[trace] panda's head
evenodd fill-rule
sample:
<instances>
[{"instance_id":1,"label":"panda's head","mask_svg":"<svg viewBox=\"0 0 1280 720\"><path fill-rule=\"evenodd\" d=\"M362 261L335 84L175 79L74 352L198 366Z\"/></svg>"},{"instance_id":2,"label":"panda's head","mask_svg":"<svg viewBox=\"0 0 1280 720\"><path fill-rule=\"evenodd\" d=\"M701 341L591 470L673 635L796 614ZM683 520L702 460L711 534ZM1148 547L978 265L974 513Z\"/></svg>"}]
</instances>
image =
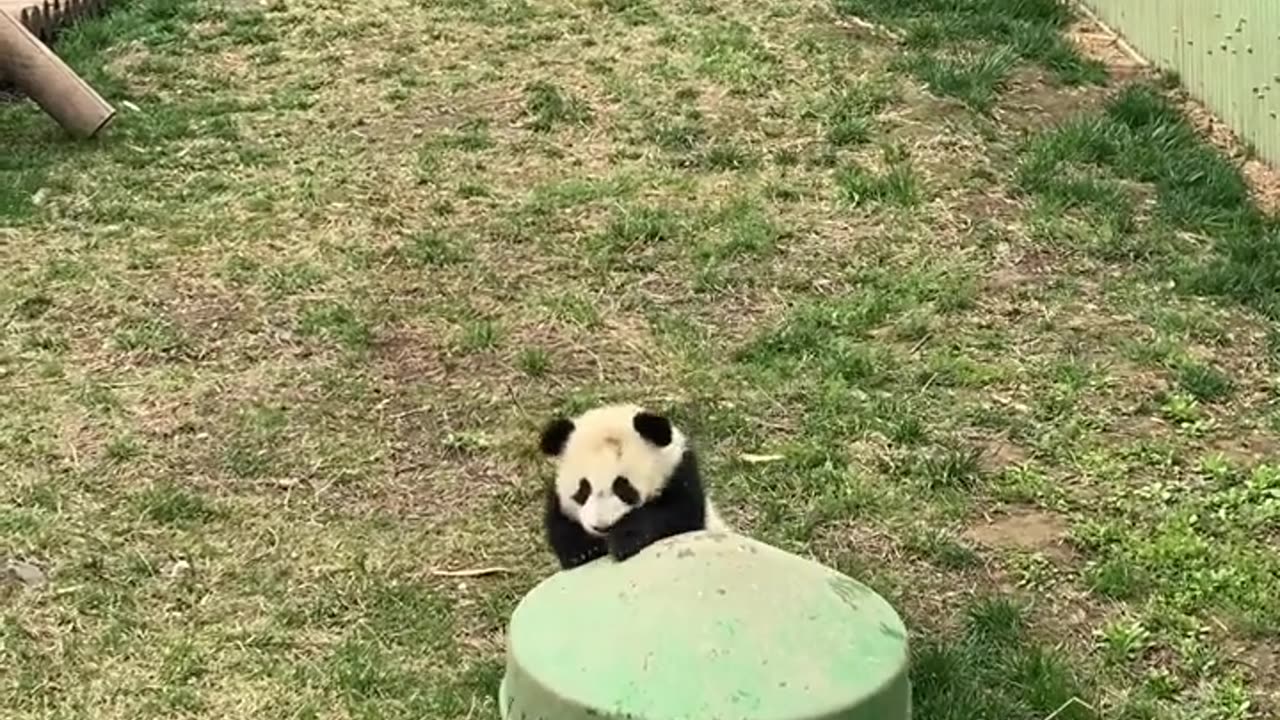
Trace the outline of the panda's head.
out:
<instances>
[{"instance_id":1,"label":"panda's head","mask_svg":"<svg viewBox=\"0 0 1280 720\"><path fill-rule=\"evenodd\" d=\"M599 538L632 509L645 503L661 492L681 462L686 448L685 436L666 418L636 406L623 404L598 407L573 418L557 418L549 422L542 432L540 444L542 452L556 461L555 487L562 512L579 523L587 533Z\"/></svg>"}]
</instances>

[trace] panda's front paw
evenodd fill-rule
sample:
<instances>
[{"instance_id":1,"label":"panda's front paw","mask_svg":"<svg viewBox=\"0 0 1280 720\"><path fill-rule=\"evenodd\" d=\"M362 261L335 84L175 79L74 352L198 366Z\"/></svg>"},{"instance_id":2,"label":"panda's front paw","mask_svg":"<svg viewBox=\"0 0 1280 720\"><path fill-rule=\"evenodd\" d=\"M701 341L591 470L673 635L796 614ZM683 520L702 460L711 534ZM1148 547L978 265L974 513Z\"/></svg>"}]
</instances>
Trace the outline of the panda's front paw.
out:
<instances>
[{"instance_id":1,"label":"panda's front paw","mask_svg":"<svg viewBox=\"0 0 1280 720\"><path fill-rule=\"evenodd\" d=\"M626 560L637 554L648 545L647 533L643 532L643 528L618 528L608 536L608 544L609 554L618 562Z\"/></svg>"},{"instance_id":2,"label":"panda's front paw","mask_svg":"<svg viewBox=\"0 0 1280 720\"><path fill-rule=\"evenodd\" d=\"M607 548L602 544L592 544L579 551L577 554L563 558L561 563L563 569L573 569L579 567L602 557L608 553Z\"/></svg>"}]
</instances>

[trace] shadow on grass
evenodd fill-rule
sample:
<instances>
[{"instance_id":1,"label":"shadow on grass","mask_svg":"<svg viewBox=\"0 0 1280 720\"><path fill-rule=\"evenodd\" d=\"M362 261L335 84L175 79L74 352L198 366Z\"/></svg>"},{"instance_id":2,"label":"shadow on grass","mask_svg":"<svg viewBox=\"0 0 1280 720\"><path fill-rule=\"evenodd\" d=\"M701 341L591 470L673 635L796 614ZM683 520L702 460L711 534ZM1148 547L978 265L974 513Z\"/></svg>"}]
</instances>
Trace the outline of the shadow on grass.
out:
<instances>
[{"instance_id":1,"label":"shadow on grass","mask_svg":"<svg viewBox=\"0 0 1280 720\"><path fill-rule=\"evenodd\" d=\"M990 109L1017 61L1031 62L1048 69L1059 82L1070 85L1105 82L1107 73L1101 63L1083 57L1061 32L1074 18L1072 7L1058 0L835 0L838 11L899 29L906 52L899 64L928 85L936 93L955 97L980 113Z\"/></svg>"},{"instance_id":2,"label":"shadow on grass","mask_svg":"<svg viewBox=\"0 0 1280 720\"><path fill-rule=\"evenodd\" d=\"M1280 222L1259 210L1239 169L1197 133L1174 105L1153 86L1138 83L1121 91L1100 111L1074 118L1034 138L1025 150L1019 173L1019 185L1056 212L1083 209L1110 227L1109 242L1101 249L1105 260L1152 260L1184 290L1205 295L1228 297L1249 306L1273 320L1280 320ZM1153 208L1142 208L1143 197L1135 182L1155 189Z\"/></svg>"}]
</instances>

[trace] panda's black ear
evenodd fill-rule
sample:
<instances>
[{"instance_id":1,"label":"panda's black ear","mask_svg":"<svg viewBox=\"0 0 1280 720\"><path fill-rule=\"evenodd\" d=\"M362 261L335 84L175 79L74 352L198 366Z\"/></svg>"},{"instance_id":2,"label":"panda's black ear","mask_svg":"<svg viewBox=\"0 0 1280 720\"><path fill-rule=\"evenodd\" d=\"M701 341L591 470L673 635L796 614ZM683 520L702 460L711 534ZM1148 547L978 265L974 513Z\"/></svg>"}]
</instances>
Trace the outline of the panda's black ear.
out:
<instances>
[{"instance_id":1,"label":"panda's black ear","mask_svg":"<svg viewBox=\"0 0 1280 720\"><path fill-rule=\"evenodd\" d=\"M540 439L540 447L542 454L550 456L557 456L561 454L568 439L575 427L572 421L566 418L560 417L552 420L544 427Z\"/></svg>"},{"instance_id":2,"label":"panda's black ear","mask_svg":"<svg viewBox=\"0 0 1280 720\"><path fill-rule=\"evenodd\" d=\"M658 447L665 447L671 443L673 436L673 428L668 419L662 416L645 411L640 411L633 417L633 427L642 437Z\"/></svg>"}]
</instances>

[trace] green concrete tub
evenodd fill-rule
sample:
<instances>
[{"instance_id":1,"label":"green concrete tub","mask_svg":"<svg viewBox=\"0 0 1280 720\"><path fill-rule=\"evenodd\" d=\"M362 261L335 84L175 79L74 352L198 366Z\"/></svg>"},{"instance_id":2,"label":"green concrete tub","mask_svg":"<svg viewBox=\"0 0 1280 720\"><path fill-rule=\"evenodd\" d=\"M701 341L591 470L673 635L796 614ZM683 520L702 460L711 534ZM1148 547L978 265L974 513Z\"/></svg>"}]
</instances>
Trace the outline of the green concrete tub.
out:
<instances>
[{"instance_id":1,"label":"green concrete tub","mask_svg":"<svg viewBox=\"0 0 1280 720\"><path fill-rule=\"evenodd\" d=\"M697 532L666 539L622 564L607 558L547 578L523 598L510 619L506 672L499 691L501 718L514 720L909 720L908 646L905 628L893 608L866 586L834 570L734 533Z\"/></svg>"}]
</instances>

